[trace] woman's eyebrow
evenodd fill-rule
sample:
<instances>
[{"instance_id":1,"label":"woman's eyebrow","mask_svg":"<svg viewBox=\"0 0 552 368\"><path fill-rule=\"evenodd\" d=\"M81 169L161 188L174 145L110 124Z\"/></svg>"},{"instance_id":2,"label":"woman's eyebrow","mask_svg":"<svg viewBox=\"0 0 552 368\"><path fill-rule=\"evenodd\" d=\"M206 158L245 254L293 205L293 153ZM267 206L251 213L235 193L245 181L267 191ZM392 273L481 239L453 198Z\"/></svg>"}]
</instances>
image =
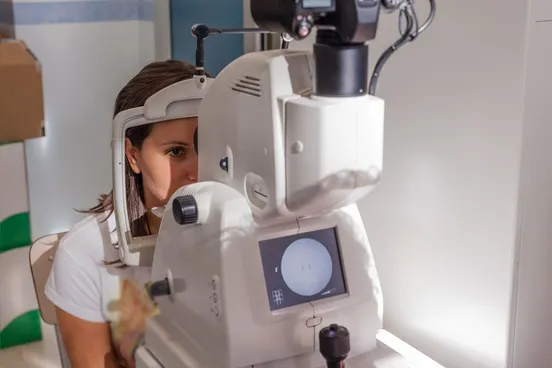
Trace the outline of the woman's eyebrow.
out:
<instances>
[{"instance_id":1,"label":"woman's eyebrow","mask_svg":"<svg viewBox=\"0 0 552 368\"><path fill-rule=\"evenodd\" d=\"M172 140L164 142L163 141L162 145L178 145L188 147L190 144L187 142L175 140Z\"/></svg>"}]
</instances>

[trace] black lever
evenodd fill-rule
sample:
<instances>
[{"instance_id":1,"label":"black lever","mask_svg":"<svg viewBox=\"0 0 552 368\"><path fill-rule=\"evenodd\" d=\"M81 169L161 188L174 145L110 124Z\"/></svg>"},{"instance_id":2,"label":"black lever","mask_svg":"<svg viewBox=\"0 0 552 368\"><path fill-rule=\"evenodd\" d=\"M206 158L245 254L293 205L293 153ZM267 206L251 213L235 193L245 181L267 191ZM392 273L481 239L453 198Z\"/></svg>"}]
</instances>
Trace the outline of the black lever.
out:
<instances>
[{"instance_id":1,"label":"black lever","mask_svg":"<svg viewBox=\"0 0 552 368\"><path fill-rule=\"evenodd\" d=\"M204 24L196 24L192 26L191 31L192 35L197 38L196 51L196 75L205 75L204 66L204 41L209 35L216 34L247 34L251 33L256 34L271 33L271 32L264 30L256 28L211 28Z\"/></svg>"},{"instance_id":2,"label":"black lever","mask_svg":"<svg viewBox=\"0 0 552 368\"><path fill-rule=\"evenodd\" d=\"M350 347L349 332L347 328L334 324L333 324L328 327L323 328L319 333L319 348L320 352L326 360L328 368L345 368L345 361L350 351Z\"/></svg>"}]
</instances>

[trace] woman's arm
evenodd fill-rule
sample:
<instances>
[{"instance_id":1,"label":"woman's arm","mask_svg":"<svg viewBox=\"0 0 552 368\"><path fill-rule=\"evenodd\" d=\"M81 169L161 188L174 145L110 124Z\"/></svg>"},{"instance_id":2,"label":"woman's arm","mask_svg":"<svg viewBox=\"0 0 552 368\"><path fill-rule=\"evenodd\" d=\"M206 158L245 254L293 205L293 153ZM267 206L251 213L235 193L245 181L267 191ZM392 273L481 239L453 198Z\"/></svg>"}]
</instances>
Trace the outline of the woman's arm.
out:
<instances>
[{"instance_id":1,"label":"woman's arm","mask_svg":"<svg viewBox=\"0 0 552 368\"><path fill-rule=\"evenodd\" d=\"M105 322L90 322L74 316L56 307L56 312L58 325L63 342L72 368L119 368L117 360L112 350L109 325Z\"/></svg>"},{"instance_id":2,"label":"woman's arm","mask_svg":"<svg viewBox=\"0 0 552 368\"><path fill-rule=\"evenodd\" d=\"M68 237L62 238L56 251L50 275L45 288L45 293L49 300L55 305L58 325L63 342L72 368L112 368L117 367L112 350L110 327L103 313L102 300L102 280L100 275L101 255L97 255L93 252L99 245L87 243L86 234L70 233Z\"/></svg>"}]
</instances>

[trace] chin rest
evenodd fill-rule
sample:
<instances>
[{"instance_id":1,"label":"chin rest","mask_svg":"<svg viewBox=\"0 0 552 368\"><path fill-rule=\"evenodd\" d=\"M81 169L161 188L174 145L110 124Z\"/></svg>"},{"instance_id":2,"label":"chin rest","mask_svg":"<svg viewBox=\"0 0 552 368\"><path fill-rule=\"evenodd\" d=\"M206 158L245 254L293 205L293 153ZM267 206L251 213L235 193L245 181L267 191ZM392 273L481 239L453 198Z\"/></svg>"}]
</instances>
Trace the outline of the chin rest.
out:
<instances>
[{"instance_id":1,"label":"chin rest","mask_svg":"<svg viewBox=\"0 0 552 368\"><path fill-rule=\"evenodd\" d=\"M66 233L58 233L45 236L35 241L31 246L29 255L30 257L30 265L37 301L41 316L45 323L52 325L57 324L55 307L45 295L45 286L48 279L55 255L60 240Z\"/></svg>"}]
</instances>

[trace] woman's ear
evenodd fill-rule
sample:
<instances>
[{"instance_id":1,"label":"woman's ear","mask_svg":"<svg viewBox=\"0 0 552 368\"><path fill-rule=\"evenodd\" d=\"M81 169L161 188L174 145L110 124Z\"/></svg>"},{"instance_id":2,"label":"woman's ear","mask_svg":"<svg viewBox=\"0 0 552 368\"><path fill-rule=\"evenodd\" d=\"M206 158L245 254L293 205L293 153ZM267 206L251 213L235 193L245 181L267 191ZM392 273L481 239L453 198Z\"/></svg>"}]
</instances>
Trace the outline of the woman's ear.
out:
<instances>
[{"instance_id":1,"label":"woman's ear","mask_svg":"<svg viewBox=\"0 0 552 368\"><path fill-rule=\"evenodd\" d=\"M138 164L138 158L139 150L135 147L132 144L128 136L125 140L125 151L126 157L129 163L131 168L135 174L140 174L141 172L140 168Z\"/></svg>"}]
</instances>

